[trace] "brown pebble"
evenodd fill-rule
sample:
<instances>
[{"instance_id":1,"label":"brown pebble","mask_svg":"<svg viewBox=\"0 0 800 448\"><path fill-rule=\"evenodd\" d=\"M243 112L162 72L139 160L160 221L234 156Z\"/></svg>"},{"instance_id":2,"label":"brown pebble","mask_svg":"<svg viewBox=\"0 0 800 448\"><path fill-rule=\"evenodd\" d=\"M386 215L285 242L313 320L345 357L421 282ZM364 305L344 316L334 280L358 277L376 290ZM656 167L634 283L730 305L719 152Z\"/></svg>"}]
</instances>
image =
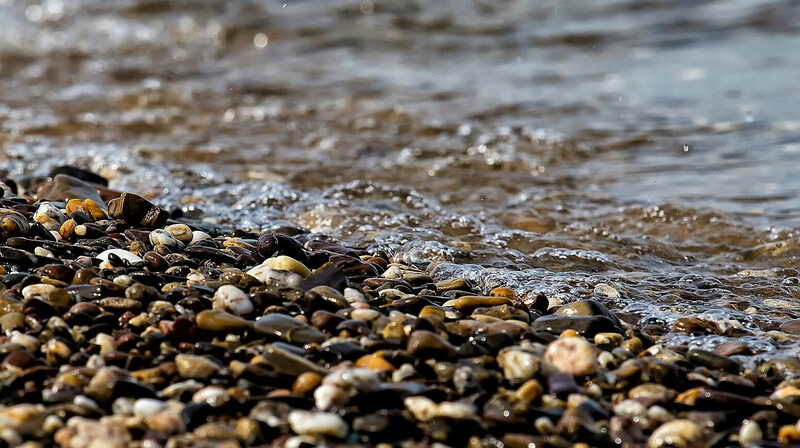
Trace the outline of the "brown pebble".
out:
<instances>
[{"instance_id":1,"label":"brown pebble","mask_svg":"<svg viewBox=\"0 0 800 448\"><path fill-rule=\"evenodd\" d=\"M510 305L511 301L505 297L481 296L461 296L463 297L446 302L443 306L451 306L460 311L472 309L480 307L489 307L501 305Z\"/></svg>"},{"instance_id":2,"label":"brown pebble","mask_svg":"<svg viewBox=\"0 0 800 448\"><path fill-rule=\"evenodd\" d=\"M355 366L369 369L376 372L390 372L396 370L395 366L377 353L361 356L356 362Z\"/></svg>"},{"instance_id":3,"label":"brown pebble","mask_svg":"<svg viewBox=\"0 0 800 448\"><path fill-rule=\"evenodd\" d=\"M516 292L510 288L504 287L496 287L490 291L489 295L496 297L504 297L513 300L517 298Z\"/></svg>"},{"instance_id":4,"label":"brown pebble","mask_svg":"<svg viewBox=\"0 0 800 448\"><path fill-rule=\"evenodd\" d=\"M322 382L323 377L319 373L313 372L305 372L298 375L293 384L292 389L295 394L302 395L310 395Z\"/></svg>"},{"instance_id":5,"label":"brown pebble","mask_svg":"<svg viewBox=\"0 0 800 448\"><path fill-rule=\"evenodd\" d=\"M751 354L750 348L745 344L739 341L729 341L717 346L714 350L714 352L719 355L725 356L738 355L740 354L745 355Z\"/></svg>"},{"instance_id":6,"label":"brown pebble","mask_svg":"<svg viewBox=\"0 0 800 448\"><path fill-rule=\"evenodd\" d=\"M407 344L407 351L412 356L425 359L436 358L434 359L451 358L457 356L457 349L451 344L435 333L425 330L419 330L414 332L409 336Z\"/></svg>"},{"instance_id":7,"label":"brown pebble","mask_svg":"<svg viewBox=\"0 0 800 448\"><path fill-rule=\"evenodd\" d=\"M784 333L796 335L800 334L800 319L793 319L783 322L780 326L780 331L784 332Z\"/></svg>"}]
</instances>

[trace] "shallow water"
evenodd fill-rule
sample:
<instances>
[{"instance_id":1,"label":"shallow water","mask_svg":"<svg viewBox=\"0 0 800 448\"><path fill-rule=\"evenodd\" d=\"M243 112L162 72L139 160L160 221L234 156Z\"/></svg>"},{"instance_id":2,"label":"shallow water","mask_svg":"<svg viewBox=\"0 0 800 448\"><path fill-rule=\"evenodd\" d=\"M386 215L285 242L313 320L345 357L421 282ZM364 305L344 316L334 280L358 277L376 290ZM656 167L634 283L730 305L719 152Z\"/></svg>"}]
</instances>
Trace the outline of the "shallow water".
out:
<instances>
[{"instance_id":1,"label":"shallow water","mask_svg":"<svg viewBox=\"0 0 800 448\"><path fill-rule=\"evenodd\" d=\"M525 296L541 292L565 302L587 297L600 298L642 325L653 322L672 329L680 317L699 316L735 336L706 336L670 331L664 342L710 347L739 336L761 354L791 349L797 338L774 331L784 319L799 317L800 181L793 159L800 150L799 85L800 3L749 0L684 2L626 1L496 1L384 2L76 0L0 1L0 169L15 178L46 173L52 167L70 162L108 176L115 188L142 192L192 217L260 231L295 226L417 263L444 262L433 270L435 276L461 275L488 289L504 283Z\"/></svg>"}]
</instances>

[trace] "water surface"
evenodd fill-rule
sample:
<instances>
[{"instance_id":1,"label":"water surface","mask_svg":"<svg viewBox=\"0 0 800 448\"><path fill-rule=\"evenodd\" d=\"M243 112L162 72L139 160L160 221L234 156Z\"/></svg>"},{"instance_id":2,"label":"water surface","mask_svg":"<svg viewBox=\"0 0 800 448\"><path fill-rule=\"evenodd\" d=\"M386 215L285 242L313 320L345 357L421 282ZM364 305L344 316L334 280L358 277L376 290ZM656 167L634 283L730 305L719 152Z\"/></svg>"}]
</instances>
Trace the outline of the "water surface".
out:
<instances>
[{"instance_id":1,"label":"water surface","mask_svg":"<svg viewBox=\"0 0 800 448\"><path fill-rule=\"evenodd\" d=\"M800 3L792 1L462 1L304 1L0 0L0 169L15 178L45 173L52 167L70 162L110 177L114 188L141 192L170 207L182 207L186 216L257 230L296 227L388 253L398 261L420 263L441 262L434 274L465 276L487 290L503 283L525 296L541 292L565 302L588 297L600 298L640 324L655 323L671 331L681 317L694 316L718 326L717 335L669 331L663 342L709 347L739 337L763 355L793 346L794 337L775 331L783 320L799 317L800 181L794 160L800 150L799 83Z\"/></svg>"}]
</instances>

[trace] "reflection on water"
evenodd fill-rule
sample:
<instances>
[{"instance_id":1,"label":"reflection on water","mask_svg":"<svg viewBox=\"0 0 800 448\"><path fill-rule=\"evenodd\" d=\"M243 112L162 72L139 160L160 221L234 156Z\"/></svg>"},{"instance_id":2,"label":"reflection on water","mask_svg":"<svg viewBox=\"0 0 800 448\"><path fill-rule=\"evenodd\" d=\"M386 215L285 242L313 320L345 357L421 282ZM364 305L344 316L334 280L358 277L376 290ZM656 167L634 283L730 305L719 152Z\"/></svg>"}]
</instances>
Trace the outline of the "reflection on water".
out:
<instances>
[{"instance_id":1,"label":"reflection on water","mask_svg":"<svg viewBox=\"0 0 800 448\"><path fill-rule=\"evenodd\" d=\"M45 172L52 166L71 162L111 177L113 187L141 191L194 217L247 228L272 229L296 226L382 251L408 262L446 262L435 268L440 275L457 273L487 288L505 283L525 294L543 292L564 302L591 296L602 298L641 322L663 324L673 342L717 345L739 328L758 351L786 344L772 332L783 319L797 317L800 187L793 160L800 149L800 120L797 116L800 58L800 5L791 1L667 2L629 0L559 1L303 1L0 0L0 167L14 177ZM675 326L680 317L690 315L717 322L722 335L691 337Z\"/></svg>"}]
</instances>

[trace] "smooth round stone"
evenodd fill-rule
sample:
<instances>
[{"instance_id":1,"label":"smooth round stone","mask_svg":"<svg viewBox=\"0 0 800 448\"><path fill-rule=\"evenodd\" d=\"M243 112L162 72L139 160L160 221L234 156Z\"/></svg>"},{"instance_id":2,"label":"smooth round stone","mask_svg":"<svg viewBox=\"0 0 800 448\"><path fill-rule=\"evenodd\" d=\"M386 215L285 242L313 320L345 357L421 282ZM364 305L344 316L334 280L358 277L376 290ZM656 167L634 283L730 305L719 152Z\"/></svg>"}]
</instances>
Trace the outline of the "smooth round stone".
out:
<instances>
[{"instance_id":1,"label":"smooth round stone","mask_svg":"<svg viewBox=\"0 0 800 448\"><path fill-rule=\"evenodd\" d=\"M567 338L561 338L551 342L547 349L545 356L548 361L557 369L562 372L575 376L582 376L594 374L597 369L597 364L592 345L582 338L576 337L571 337Z\"/></svg>"},{"instance_id":2,"label":"smooth round stone","mask_svg":"<svg viewBox=\"0 0 800 448\"><path fill-rule=\"evenodd\" d=\"M90 184L78 178L65 174L57 174L52 180L44 184L37 192L37 198L41 200L65 202L71 199L90 199L99 204L104 203L96 188Z\"/></svg>"},{"instance_id":3,"label":"smooth round stone","mask_svg":"<svg viewBox=\"0 0 800 448\"><path fill-rule=\"evenodd\" d=\"M214 294L213 310L228 310L237 315L244 315L252 313L255 309L254 305L245 292L238 288L232 285L221 285Z\"/></svg>"},{"instance_id":4,"label":"smooth round stone","mask_svg":"<svg viewBox=\"0 0 800 448\"><path fill-rule=\"evenodd\" d=\"M193 244L199 242L199 241L208 240L212 239L212 237L205 232L198 230L196 230L192 232L192 238L189 244Z\"/></svg>"},{"instance_id":5,"label":"smooth round stone","mask_svg":"<svg viewBox=\"0 0 800 448\"><path fill-rule=\"evenodd\" d=\"M531 379L537 374L540 368L540 356L515 346L502 349L497 356L497 363L503 370L504 376L509 382L516 383Z\"/></svg>"},{"instance_id":6,"label":"smooth round stone","mask_svg":"<svg viewBox=\"0 0 800 448\"><path fill-rule=\"evenodd\" d=\"M750 420L747 420L741 427L739 431L739 445L746 447L757 447L762 441L763 437L763 433L758 422Z\"/></svg>"},{"instance_id":7,"label":"smooth round stone","mask_svg":"<svg viewBox=\"0 0 800 448\"><path fill-rule=\"evenodd\" d=\"M165 230L161 229L156 229L151 231L149 235L149 240L152 245L162 244L168 247L173 250L181 250L184 248L185 244L171 235L170 233Z\"/></svg>"},{"instance_id":8,"label":"smooth round stone","mask_svg":"<svg viewBox=\"0 0 800 448\"><path fill-rule=\"evenodd\" d=\"M169 435L182 433L186 431L185 423L179 414L172 410L167 409L150 416L145 419L145 423L148 428L161 433Z\"/></svg>"},{"instance_id":9,"label":"smooth round stone","mask_svg":"<svg viewBox=\"0 0 800 448\"><path fill-rule=\"evenodd\" d=\"M404 399L404 404L407 410L413 415L416 420L424 422L432 419L435 417L447 417L457 419L465 419L474 418L475 411L473 407L465 403L448 402L436 403L429 398L422 396L412 396Z\"/></svg>"},{"instance_id":10,"label":"smooth round stone","mask_svg":"<svg viewBox=\"0 0 800 448\"><path fill-rule=\"evenodd\" d=\"M675 392L660 384L652 383L645 383L631 388L628 392L628 397L632 399L651 399L657 402L666 402L671 400L675 397Z\"/></svg>"},{"instance_id":11,"label":"smooth round stone","mask_svg":"<svg viewBox=\"0 0 800 448\"><path fill-rule=\"evenodd\" d=\"M306 372L297 376L292 387L293 392L299 395L310 395L322 382L323 378L320 374L313 372Z\"/></svg>"},{"instance_id":12,"label":"smooth round stone","mask_svg":"<svg viewBox=\"0 0 800 448\"><path fill-rule=\"evenodd\" d=\"M689 349L686 355L690 362L691 362L705 366L715 370L722 370L734 373L738 373L741 367L739 363L727 357L708 351L695 348Z\"/></svg>"},{"instance_id":13,"label":"smooth round stone","mask_svg":"<svg viewBox=\"0 0 800 448\"><path fill-rule=\"evenodd\" d=\"M25 318L23 314L18 312L10 312L0 316L0 330L4 334L8 334L15 330L23 330L25 327Z\"/></svg>"},{"instance_id":14,"label":"smooth round stone","mask_svg":"<svg viewBox=\"0 0 800 448\"><path fill-rule=\"evenodd\" d=\"M282 348L276 345L266 344L264 347L264 351L261 357L264 363L272 367L276 372L287 375L296 376L306 372L314 372L322 375L326 375L330 373L327 369L303 357Z\"/></svg>"},{"instance_id":15,"label":"smooth round stone","mask_svg":"<svg viewBox=\"0 0 800 448\"><path fill-rule=\"evenodd\" d=\"M435 333L425 330L416 330L408 337L407 346L407 350L410 356L425 359L442 359L453 358L457 356L457 348Z\"/></svg>"},{"instance_id":16,"label":"smooth round stone","mask_svg":"<svg viewBox=\"0 0 800 448\"><path fill-rule=\"evenodd\" d=\"M665 423L656 429L648 440L648 448L655 448L670 447L679 448L700 447L705 446L703 438L699 427L695 422L685 419L677 419Z\"/></svg>"},{"instance_id":17,"label":"smooth round stone","mask_svg":"<svg viewBox=\"0 0 800 448\"><path fill-rule=\"evenodd\" d=\"M490 296L503 297L513 300L517 298L516 292L512 288L504 287L500 286L502 287L497 287L491 290L489 294Z\"/></svg>"},{"instance_id":18,"label":"smooth round stone","mask_svg":"<svg viewBox=\"0 0 800 448\"><path fill-rule=\"evenodd\" d=\"M211 310L203 310L196 317L196 325L200 328L205 330L214 331L232 332L246 329L250 326L246 320L227 312Z\"/></svg>"},{"instance_id":19,"label":"smooth round stone","mask_svg":"<svg viewBox=\"0 0 800 448\"><path fill-rule=\"evenodd\" d=\"M344 407L348 402L351 397L351 395L340 386L333 384L321 384L315 389L313 394L316 407L321 410L326 411L333 409L335 407Z\"/></svg>"},{"instance_id":20,"label":"smooth round stone","mask_svg":"<svg viewBox=\"0 0 800 448\"><path fill-rule=\"evenodd\" d=\"M614 324L608 317L602 316L580 316L576 315L570 316L557 315L553 314L540 317L531 322L530 327L535 331L542 331L556 334L560 334L567 330L571 329L586 337L593 337L599 333L608 333L613 332L622 333L622 329Z\"/></svg>"},{"instance_id":21,"label":"smooth round stone","mask_svg":"<svg viewBox=\"0 0 800 448\"><path fill-rule=\"evenodd\" d=\"M221 387L217 386L209 386L201 389L194 393L192 397L192 402L197 403L206 403L213 407L219 407L230 401L231 397L227 391Z\"/></svg>"},{"instance_id":22,"label":"smooth round stone","mask_svg":"<svg viewBox=\"0 0 800 448\"><path fill-rule=\"evenodd\" d=\"M120 259L125 260L132 264L139 263L143 262L143 259L137 255L125 250L124 249L113 249L109 249L98 254L96 258L97 258L103 261L109 261L109 254L113 254L120 258Z\"/></svg>"},{"instance_id":23,"label":"smooth round stone","mask_svg":"<svg viewBox=\"0 0 800 448\"><path fill-rule=\"evenodd\" d=\"M288 422L294 432L300 435L306 435L314 437L321 437L328 436L342 439L346 437L349 431L347 423L337 414L324 412L316 412L301 410L292 410L288 416Z\"/></svg>"},{"instance_id":24,"label":"smooth round stone","mask_svg":"<svg viewBox=\"0 0 800 448\"><path fill-rule=\"evenodd\" d=\"M390 372L396 369L396 367L381 356L374 354L365 355L356 360L355 366L368 369L377 372Z\"/></svg>"},{"instance_id":25,"label":"smooth round stone","mask_svg":"<svg viewBox=\"0 0 800 448\"><path fill-rule=\"evenodd\" d=\"M304 278L300 275L294 272L277 270L269 266L259 265L247 271L246 273L254 277L266 285L280 288L285 287L291 287L296 288L302 283Z\"/></svg>"},{"instance_id":26,"label":"smooth round stone","mask_svg":"<svg viewBox=\"0 0 800 448\"><path fill-rule=\"evenodd\" d=\"M345 368L345 369L334 371L324 377L323 384L335 385L347 391L371 392L378 390L380 386L380 380L377 374L370 370L362 368Z\"/></svg>"},{"instance_id":27,"label":"smooth round stone","mask_svg":"<svg viewBox=\"0 0 800 448\"><path fill-rule=\"evenodd\" d=\"M192 230L187 225L183 224L173 224L165 227L164 230L171 236L186 245L192 242L193 236Z\"/></svg>"},{"instance_id":28,"label":"smooth round stone","mask_svg":"<svg viewBox=\"0 0 800 448\"><path fill-rule=\"evenodd\" d=\"M510 305L511 301L509 298L501 296L463 296L459 298L447 301L441 306L446 307L451 307L460 311L469 310L480 307L490 307L502 305Z\"/></svg>"},{"instance_id":29,"label":"smooth round stone","mask_svg":"<svg viewBox=\"0 0 800 448\"><path fill-rule=\"evenodd\" d=\"M469 286L468 282L462 278L450 278L435 283L436 287L439 292L444 292L452 290L468 290Z\"/></svg>"},{"instance_id":30,"label":"smooth round stone","mask_svg":"<svg viewBox=\"0 0 800 448\"><path fill-rule=\"evenodd\" d=\"M207 358L195 355L184 354L180 354L175 357L175 363L179 375L184 378L207 379L217 374L221 367L218 363Z\"/></svg>"},{"instance_id":31,"label":"smooth round stone","mask_svg":"<svg viewBox=\"0 0 800 448\"><path fill-rule=\"evenodd\" d=\"M307 277L312 273L304 264L293 258L285 255L281 255L276 257L266 259L262 264L263 266L267 266L273 269L293 272L302 276L303 277Z\"/></svg>"},{"instance_id":32,"label":"smooth round stone","mask_svg":"<svg viewBox=\"0 0 800 448\"><path fill-rule=\"evenodd\" d=\"M782 323L780 327L780 331L784 332L784 333L796 335L800 334L800 319L792 319L786 321Z\"/></svg>"},{"instance_id":33,"label":"smooth round stone","mask_svg":"<svg viewBox=\"0 0 800 448\"><path fill-rule=\"evenodd\" d=\"M153 415L167 408L167 403L160 400L145 398L140 398L135 401L133 405L133 413L135 417L145 418Z\"/></svg>"},{"instance_id":34,"label":"smooth round stone","mask_svg":"<svg viewBox=\"0 0 800 448\"><path fill-rule=\"evenodd\" d=\"M30 404L20 404L0 409L0 428L7 427L13 428L23 435L33 435L39 430L44 422L44 418L34 405Z\"/></svg>"},{"instance_id":35,"label":"smooth round stone","mask_svg":"<svg viewBox=\"0 0 800 448\"><path fill-rule=\"evenodd\" d=\"M25 299L29 299L35 297L47 298L51 292L52 292L58 288L53 285L42 283L38 283L27 286L22 289L22 294Z\"/></svg>"},{"instance_id":36,"label":"smooth round stone","mask_svg":"<svg viewBox=\"0 0 800 448\"><path fill-rule=\"evenodd\" d=\"M256 332L272 336L284 340L293 344L303 345L309 343L321 343L327 340L327 336L309 324L300 321L290 316L276 313L267 315L262 317L255 322L254 328Z\"/></svg>"}]
</instances>

